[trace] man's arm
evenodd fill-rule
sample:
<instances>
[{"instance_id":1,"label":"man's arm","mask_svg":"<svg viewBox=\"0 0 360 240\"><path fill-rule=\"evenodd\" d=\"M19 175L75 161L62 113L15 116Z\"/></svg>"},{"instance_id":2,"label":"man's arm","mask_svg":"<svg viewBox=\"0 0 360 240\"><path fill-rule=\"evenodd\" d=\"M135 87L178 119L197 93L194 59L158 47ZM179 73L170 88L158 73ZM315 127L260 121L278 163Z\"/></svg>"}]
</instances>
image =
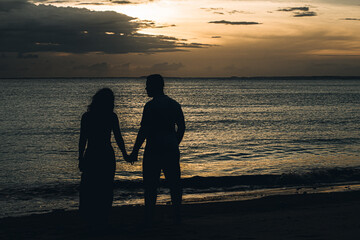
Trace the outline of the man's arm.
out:
<instances>
[{"instance_id":1,"label":"man's arm","mask_svg":"<svg viewBox=\"0 0 360 240\"><path fill-rule=\"evenodd\" d=\"M132 163L136 161L138 161L138 156L139 150L144 142L146 137L145 136L143 127L140 127L134 146L133 150L130 156L130 162Z\"/></svg>"},{"instance_id":2,"label":"man's arm","mask_svg":"<svg viewBox=\"0 0 360 240\"><path fill-rule=\"evenodd\" d=\"M133 162L136 161L137 161L139 149L140 149L146 138L145 131L145 127L147 120L148 108L146 104L143 111L143 113L141 122L141 126L137 135L137 136L132 153L131 152L130 158Z\"/></svg>"},{"instance_id":3,"label":"man's arm","mask_svg":"<svg viewBox=\"0 0 360 240\"><path fill-rule=\"evenodd\" d=\"M133 151L131 155L136 157L136 159L139 151L139 150L144 142L146 137L145 138L144 128L142 127L140 127L134 146Z\"/></svg>"}]
</instances>

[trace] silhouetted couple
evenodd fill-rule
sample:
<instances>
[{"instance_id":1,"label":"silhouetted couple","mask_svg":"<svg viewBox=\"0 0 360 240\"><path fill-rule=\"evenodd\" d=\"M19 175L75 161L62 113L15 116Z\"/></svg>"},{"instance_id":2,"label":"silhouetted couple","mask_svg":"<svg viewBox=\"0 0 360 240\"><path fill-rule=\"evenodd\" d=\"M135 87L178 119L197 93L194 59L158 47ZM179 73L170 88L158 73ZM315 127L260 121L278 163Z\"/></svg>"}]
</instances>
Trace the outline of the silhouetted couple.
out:
<instances>
[{"instance_id":1,"label":"silhouetted couple","mask_svg":"<svg viewBox=\"0 0 360 240\"><path fill-rule=\"evenodd\" d=\"M180 161L179 145L184 135L185 125L183 113L179 103L164 94L164 81L161 75L155 74L147 77L146 88L148 96L154 98L145 105L140 127L132 153L128 155L125 148L119 125L118 117L114 112L114 94L109 88L100 89L93 97L87 111L82 115L79 145L79 168L82 173L80 188L80 212L82 216L90 225L99 226L106 224L111 209L113 198L113 186L115 170L115 154L110 142L112 132L125 160L131 163L137 161L139 149L146 139L146 145L143 160L143 177L145 204L145 224L151 224L153 219L161 170L163 171L170 188L173 212L175 222L181 222L180 211L182 196L182 190L180 180Z\"/></svg>"}]
</instances>

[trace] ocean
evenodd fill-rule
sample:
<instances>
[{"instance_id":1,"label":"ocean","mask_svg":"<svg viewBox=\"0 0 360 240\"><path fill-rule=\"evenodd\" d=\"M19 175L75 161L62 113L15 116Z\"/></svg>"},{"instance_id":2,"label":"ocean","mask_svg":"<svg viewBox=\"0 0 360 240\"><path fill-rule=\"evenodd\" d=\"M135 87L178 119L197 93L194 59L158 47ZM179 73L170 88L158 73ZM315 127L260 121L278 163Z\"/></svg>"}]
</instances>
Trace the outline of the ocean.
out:
<instances>
[{"instance_id":1,"label":"ocean","mask_svg":"<svg viewBox=\"0 0 360 240\"><path fill-rule=\"evenodd\" d=\"M185 201L199 201L203 199L220 199L227 194L271 191L281 195L281 189L292 189L336 186L346 183L360 183L360 78L309 78L272 78L165 78L165 93L182 104L187 128L181 147L181 162ZM76 209L78 205L78 191L80 176L77 165L79 129L81 116L86 110L91 98L99 88L110 87L115 93L115 111L119 117L121 130L129 153L132 149L140 123L143 107L149 99L145 93L145 78L70 78L66 79L0 79L0 90L0 217L23 215L60 210ZM141 160L133 165L124 162L117 146L113 144L117 158L114 205L142 204ZM166 204L169 200L168 190L161 186L158 202Z\"/></svg>"}]
</instances>

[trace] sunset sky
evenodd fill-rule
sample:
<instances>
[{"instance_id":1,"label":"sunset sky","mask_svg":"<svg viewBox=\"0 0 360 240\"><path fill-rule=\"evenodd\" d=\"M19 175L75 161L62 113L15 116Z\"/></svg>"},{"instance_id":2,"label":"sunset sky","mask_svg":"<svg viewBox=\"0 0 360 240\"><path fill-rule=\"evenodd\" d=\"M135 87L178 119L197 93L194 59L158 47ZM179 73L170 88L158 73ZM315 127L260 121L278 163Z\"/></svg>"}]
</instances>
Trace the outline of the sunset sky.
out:
<instances>
[{"instance_id":1,"label":"sunset sky","mask_svg":"<svg viewBox=\"0 0 360 240\"><path fill-rule=\"evenodd\" d=\"M313 0L301 1L279 0L258 1L244 0L128 0L124 1L106 0L0 0L0 78L9 77L115 77L138 76L159 73L168 76L193 77L270 76L335 75L360 75L360 0Z\"/></svg>"}]
</instances>

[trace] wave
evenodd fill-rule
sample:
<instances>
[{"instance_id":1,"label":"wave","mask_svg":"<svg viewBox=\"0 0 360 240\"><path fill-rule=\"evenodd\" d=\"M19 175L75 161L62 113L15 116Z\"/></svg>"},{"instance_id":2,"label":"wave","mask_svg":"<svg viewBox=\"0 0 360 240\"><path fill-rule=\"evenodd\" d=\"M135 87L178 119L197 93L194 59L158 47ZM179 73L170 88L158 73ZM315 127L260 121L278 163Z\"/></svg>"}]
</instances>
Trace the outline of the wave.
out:
<instances>
[{"instance_id":1,"label":"wave","mask_svg":"<svg viewBox=\"0 0 360 240\"><path fill-rule=\"evenodd\" d=\"M194 177L186 179L183 179L183 187L198 188L208 188L219 187L223 188L225 187L242 186L275 187L288 186L305 185L328 184L344 182L360 181L360 169L354 168L332 168L330 169L314 169L305 173L297 173L293 172L284 174L253 175L235 176L213 177Z\"/></svg>"},{"instance_id":2,"label":"wave","mask_svg":"<svg viewBox=\"0 0 360 240\"><path fill-rule=\"evenodd\" d=\"M330 139L299 139L291 141L294 143L303 144L305 143L310 144L348 144L352 145L353 144L357 144L360 142L360 138L341 138L343 139L337 138L332 138L334 139L328 138Z\"/></svg>"},{"instance_id":3,"label":"wave","mask_svg":"<svg viewBox=\"0 0 360 240\"><path fill-rule=\"evenodd\" d=\"M182 185L186 192L210 192L244 190L248 189L261 188L286 187L293 186L313 186L327 184L334 184L348 182L360 182L360 168L330 168L328 169L314 169L305 173L297 173L293 172L284 174L253 175L233 176L207 177L196 176L182 179ZM77 196L79 189L79 183L59 183L57 184L23 188L5 188L0 191L0 200L4 201L9 200L27 200L35 198L56 198ZM116 180L114 184L114 190L125 198L142 190L143 185L141 180ZM161 188L167 187L167 182L161 179L160 184Z\"/></svg>"}]
</instances>

